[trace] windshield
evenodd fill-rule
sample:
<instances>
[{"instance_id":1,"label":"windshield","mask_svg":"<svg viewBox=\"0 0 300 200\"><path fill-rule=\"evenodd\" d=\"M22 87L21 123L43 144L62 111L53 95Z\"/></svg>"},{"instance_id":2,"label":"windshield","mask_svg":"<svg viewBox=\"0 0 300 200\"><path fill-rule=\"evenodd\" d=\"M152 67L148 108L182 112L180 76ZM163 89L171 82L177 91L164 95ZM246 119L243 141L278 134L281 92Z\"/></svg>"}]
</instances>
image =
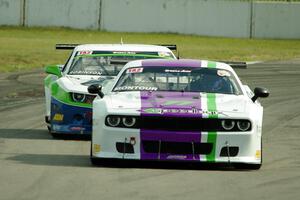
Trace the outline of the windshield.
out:
<instances>
[{"instance_id":1,"label":"windshield","mask_svg":"<svg viewBox=\"0 0 300 200\"><path fill-rule=\"evenodd\" d=\"M205 68L179 67L180 68L170 67L135 67L133 68L129 68L122 74L113 90L114 91L141 91L145 90L152 91L178 91L201 92L212 93L235 94L240 94L242 93L240 88L232 73L230 71L217 69Z\"/></svg>"},{"instance_id":2,"label":"windshield","mask_svg":"<svg viewBox=\"0 0 300 200\"><path fill-rule=\"evenodd\" d=\"M68 72L69 75L93 75L112 76L116 76L126 63L133 60L142 59L164 58L168 59L172 58L172 55L168 53L164 54L160 52L100 52L84 51L82 52L77 52L76 56L74 57L73 62Z\"/></svg>"}]
</instances>

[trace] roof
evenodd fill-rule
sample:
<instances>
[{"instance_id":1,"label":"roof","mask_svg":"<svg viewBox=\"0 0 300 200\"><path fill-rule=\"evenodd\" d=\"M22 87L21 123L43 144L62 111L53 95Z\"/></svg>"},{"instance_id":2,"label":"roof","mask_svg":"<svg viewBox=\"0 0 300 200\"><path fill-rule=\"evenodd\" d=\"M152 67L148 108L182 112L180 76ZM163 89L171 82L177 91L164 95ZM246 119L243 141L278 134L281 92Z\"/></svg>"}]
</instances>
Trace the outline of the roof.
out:
<instances>
[{"instance_id":1,"label":"roof","mask_svg":"<svg viewBox=\"0 0 300 200\"><path fill-rule=\"evenodd\" d=\"M154 66L152 67L159 66L177 67L201 67L201 61L199 60L184 59L176 60L165 60L161 59L157 60L152 59L150 60L143 60L142 62L142 66Z\"/></svg>"},{"instance_id":2,"label":"roof","mask_svg":"<svg viewBox=\"0 0 300 200\"><path fill-rule=\"evenodd\" d=\"M134 51L157 52L172 52L171 50L166 47L154 45L150 45L134 44L83 44L85 45L80 45L76 46L75 51L84 51L88 50L99 51L128 51L126 52Z\"/></svg>"},{"instance_id":3,"label":"roof","mask_svg":"<svg viewBox=\"0 0 300 200\"><path fill-rule=\"evenodd\" d=\"M228 64L219 62L205 60L187 59L172 60L170 59L146 59L148 60L136 61L132 61L131 64L127 65L128 67L131 66L143 66L147 67L148 66L157 67L161 66L172 67L196 67L194 68L201 67L208 67L209 65L214 66L218 69L224 69L232 71L232 69Z\"/></svg>"}]
</instances>

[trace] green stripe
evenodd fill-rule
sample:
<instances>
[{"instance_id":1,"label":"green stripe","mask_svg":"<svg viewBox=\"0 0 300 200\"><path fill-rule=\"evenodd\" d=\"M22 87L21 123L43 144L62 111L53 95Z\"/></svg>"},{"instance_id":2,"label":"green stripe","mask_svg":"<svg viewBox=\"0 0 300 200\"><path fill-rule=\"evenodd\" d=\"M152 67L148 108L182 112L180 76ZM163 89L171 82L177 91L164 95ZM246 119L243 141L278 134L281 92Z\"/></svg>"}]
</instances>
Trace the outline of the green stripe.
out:
<instances>
[{"instance_id":1,"label":"green stripe","mask_svg":"<svg viewBox=\"0 0 300 200\"><path fill-rule=\"evenodd\" d=\"M213 148L211 153L210 154L206 156L207 161L210 162L215 162L216 152L216 146L217 136L217 132L213 131L209 132L208 131L208 136L207 141L208 143L212 143L213 144ZM208 111L212 112L211 111L215 112L217 110L216 101L216 94L212 93L208 93L207 96L207 103ZM208 68L216 68L216 62L209 61L207 65ZM218 115L216 114L209 114L208 118L218 118Z\"/></svg>"},{"instance_id":2,"label":"green stripe","mask_svg":"<svg viewBox=\"0 0 300 200\"><path fill-rule=\"evenodd\" d=\"M51 86L51 96L57 100L65 104L67 104L73 106L83 107L88 108L92 108L92 105L87 103L74 102L71 98L71 97L70 93L65 91L61 88L59 86L57 83L53 83Z\"/></svg>"},{"instance_id":3,"label":"green stripe","mask_svg":"<svg viewBox=\"0 0 300 200\"><path fill-rule=\"evenodd\" d=\"M216 68L216 62L210 61L208 61L207 67L210 68Z\"/></svg>"}]
</instances>

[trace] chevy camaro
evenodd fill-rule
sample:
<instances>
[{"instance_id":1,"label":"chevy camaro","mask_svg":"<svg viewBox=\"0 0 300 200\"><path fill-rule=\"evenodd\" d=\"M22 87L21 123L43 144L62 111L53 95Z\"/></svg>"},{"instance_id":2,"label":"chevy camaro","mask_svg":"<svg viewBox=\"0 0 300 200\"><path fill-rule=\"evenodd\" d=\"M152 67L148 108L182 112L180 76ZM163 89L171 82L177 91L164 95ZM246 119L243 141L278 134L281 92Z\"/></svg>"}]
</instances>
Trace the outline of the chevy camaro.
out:
<instances>
[{"instance_id":1,"label":"chevy camaro","mask_svg":"<svg viewBox=\"0 0 300 200\"><path fill-rule=\"evenodd\" d=\"M57 45L57 49L73 49L73 50L66 64L62 66L55 65L46 67L45 71L49 74L44 80L45 84L46 114L45 118L49 130L55 137L59 134L86 134L90 136L92 124L92 102L95 97L87 92L87 86L97 83L103 86L113 80L118 73L128 61L140 59L158 58L171 59L177 59L170 49L166 47L153 45L112 44L87 44L85 45Z\"/></svg>"}]
</instances>

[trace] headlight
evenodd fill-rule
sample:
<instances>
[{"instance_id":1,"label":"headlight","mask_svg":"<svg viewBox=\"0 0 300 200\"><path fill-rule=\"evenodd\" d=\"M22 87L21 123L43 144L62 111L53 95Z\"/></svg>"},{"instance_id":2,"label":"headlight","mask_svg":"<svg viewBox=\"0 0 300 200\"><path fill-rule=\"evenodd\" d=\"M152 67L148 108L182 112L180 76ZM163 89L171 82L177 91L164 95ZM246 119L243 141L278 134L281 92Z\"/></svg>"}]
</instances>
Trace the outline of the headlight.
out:
<instances>
[{"instance_id":1,"label":"headlight","mask_svg":"<svg viewBox=\"0 0 300 200\"><path fill-rule=\"evenodd\" d=\"M251 124L249 121L238 121L237 124L238 129L242 131L246 131L250 128Z\"/></svg>"},{"instance_id":2,"label":"headlight","mask_svg":"<svg viewBox=\"0 0 300 200\"><path fill-rule=\"evenodd\" d=\"M235 125L235 122L232 120L223 120L221 121L222 127L223 128L228 131L229 130L233 129Z\"/></svg>"},{"instance_id":3,"label":"headlight","mask_svg":"<svg viewBox=\"0 0 300 200\"><path fill-rule=\"evenodd\" d=\"M86 97L86 95L84 94L76 93L72 93L72 97L73 101L78 102L84 102Z\"/></svg>"},{"instance_id":4,"label":"headlight","mask_svg":"<svg viewBox=\"0 0 300 200\"><path fill-rule=\"evenodd\" d=\"M123 117L122 121L125 126L128 127L133 127L134 126L136 122L136 118L134 117Z\"/></svg>"},{"instance_id":5,"label":"headlight","mask_svg":"<svg viewBox=\"0 0 300 200\"><path fill-rule=\"evenodd\" d=\"M85 103L92 104L93 101L96 96L97 95L90 95L78 93L71 93L72 100L75 102Z\"/></svg>"},{"instance_id":6,"label":"headlight","mask_svg":"<svg viewBox=\"0 0 300 200\"><path fill-rule=\"evenodd\" d=\"M110 116L106 118L107 124L110 126L115 127L119 125L121 120L121 118L117 116Z\"/></svg>"}]
</instances>

